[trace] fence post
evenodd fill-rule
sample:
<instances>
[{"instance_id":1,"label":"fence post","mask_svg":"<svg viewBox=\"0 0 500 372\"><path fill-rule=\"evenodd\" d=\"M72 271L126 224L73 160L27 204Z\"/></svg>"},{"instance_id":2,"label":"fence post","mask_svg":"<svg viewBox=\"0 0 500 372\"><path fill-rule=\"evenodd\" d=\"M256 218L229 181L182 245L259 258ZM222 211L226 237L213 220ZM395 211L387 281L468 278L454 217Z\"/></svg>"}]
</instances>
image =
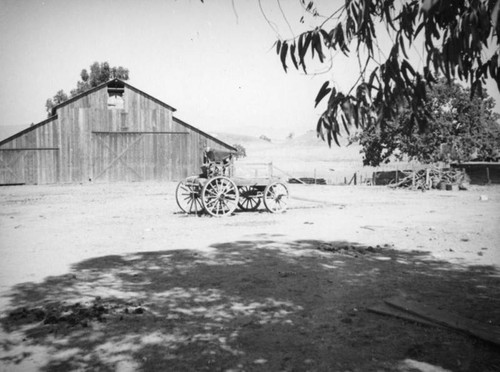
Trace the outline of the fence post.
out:
<instances>
[{"instance_id":1,"label":"fence post","mask_svg":"<svg viewBox=\"0 0 500 372\"><path fill-rule=\"evenodd\" d=\"M316 184L316 167L314 170L314 184Z\"/></svg>"},{"instance_id":2,"label":"fence post","mask_svg":"<svg viewBox=\"0 0 500 372\"><path fill-rule=\"evenodd\" d=\"M486 167L486 171L487 181L488 184L491 184L490 174L489 169L489 167Z\"/></svg>"},{"instance_id":3,"label":"fence post","mask_svg":"<svg viewBox=\"0 0 500 372\"><path fill-rule=\"evenodd\" d=\"M272 179L273 176L273 164L271 161L268 165L268 169L269 175Z\"/></svg>"}]
</instances>

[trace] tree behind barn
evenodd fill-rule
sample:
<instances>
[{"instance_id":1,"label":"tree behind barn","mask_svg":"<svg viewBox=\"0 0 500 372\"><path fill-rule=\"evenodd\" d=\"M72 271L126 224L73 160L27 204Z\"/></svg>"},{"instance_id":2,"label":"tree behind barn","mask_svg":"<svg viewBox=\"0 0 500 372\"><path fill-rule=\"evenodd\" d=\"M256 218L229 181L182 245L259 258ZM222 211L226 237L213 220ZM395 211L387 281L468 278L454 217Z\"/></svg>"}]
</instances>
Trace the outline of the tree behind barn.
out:
<instances>
[{"instance_id":1,"label":"tree behind barn","mask_svg":"<svg viewBox=\"0 0 500 372\"><path fill-rule=\"evenodd\" d=\"M71 90L69 97L62 89L52 98L47 99L46 104L46 109L49 117L51 116L52 108L72 97L85 92L110 80L116 78L123 80L129 80L129 70L121 66L110 67L109 62L94 62L90 67L90 73L85 69L82 70L80 74L80 78L75 89Z\"/></svg>"}]
</instances>

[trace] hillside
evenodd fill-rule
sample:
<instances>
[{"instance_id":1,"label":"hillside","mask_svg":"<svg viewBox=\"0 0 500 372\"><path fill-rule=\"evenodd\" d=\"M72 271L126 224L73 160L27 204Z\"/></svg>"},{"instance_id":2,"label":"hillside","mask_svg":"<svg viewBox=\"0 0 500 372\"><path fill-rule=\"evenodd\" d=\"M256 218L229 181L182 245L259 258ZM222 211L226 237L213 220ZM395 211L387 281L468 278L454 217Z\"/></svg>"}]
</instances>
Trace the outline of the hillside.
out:
<instances>
[{"instance_id":1,"label":"hillside","mask_svg":"<svg viewBox=\"0 0 500 372\"><path fill-rule=\"evenodd\" d=\"M335 183L341 183L346 178L350 179L355 171L365 172L368 176L373 170L362 167L362 158L359 145L347 146L347 139L342 138L340 147L335 144L330 148L327 143L318 138L315 131L309 131L292 139L282 140L265 141L255 137L243 135L224 133L216 133L216 137L230 144L238 143L246 149L247 157L236 161L237 175L249 177L266 175L268 167L263 164L272 162L275 169L275 174L280 176L311 177L324 178Z\"/></svg>"}]
</instances>

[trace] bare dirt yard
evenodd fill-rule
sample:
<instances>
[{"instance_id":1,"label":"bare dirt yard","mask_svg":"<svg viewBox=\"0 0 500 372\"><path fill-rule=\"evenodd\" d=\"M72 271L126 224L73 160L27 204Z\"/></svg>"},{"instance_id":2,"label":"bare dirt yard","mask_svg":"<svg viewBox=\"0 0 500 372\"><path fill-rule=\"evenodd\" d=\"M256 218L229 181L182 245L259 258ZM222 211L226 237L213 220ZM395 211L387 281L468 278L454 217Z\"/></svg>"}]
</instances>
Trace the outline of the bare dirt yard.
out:
<instances>
[{"instance_id":1,"label":"bare dirt yard","mask_svg":"<svg viewBox=\"0 0 500 372\"><path fill-rule=\"evenodd\" d=\"M132 184L0 187L0 327L0 370L5 371L95 371L500 371L500 347L459 331L378 314L367 310L394 296L432 306L438 310L500 328L500 187L477 187L467 191L441 191L417 192L376 187L307 186L290 184L291 198L286 214L271 214L264 211L240 212L226 218L188 216L179 212L175 200L173 183L136 183Z\"/></svg>"}]
</instances>

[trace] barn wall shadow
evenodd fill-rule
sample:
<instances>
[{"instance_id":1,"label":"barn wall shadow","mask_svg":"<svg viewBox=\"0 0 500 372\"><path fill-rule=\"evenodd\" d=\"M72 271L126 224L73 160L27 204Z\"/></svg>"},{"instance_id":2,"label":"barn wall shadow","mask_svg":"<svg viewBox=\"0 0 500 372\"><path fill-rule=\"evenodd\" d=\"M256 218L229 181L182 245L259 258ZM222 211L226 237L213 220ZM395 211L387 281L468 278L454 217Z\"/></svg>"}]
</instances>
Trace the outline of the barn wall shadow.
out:
<instances>
[{"instance_id":1,"label":"barn wall shadow","mask_svg":"<svg viewBox=\"0 0 500 372\"><path fill-rule=\"evenodd\" d=\"M206 252L185 250L146 252L92 258L75 264L67 275L46 278L42 283L24 283L13 287L10 296L12 311L0 320L3 330L0 363L6 366L30 363L44 370L115 370L123 367L134 370L331 370L389 368L398 360L411 357L458 371L489 370L500 364L499 350L495 347L449 330L430 328L370 313L365 310L390 296L403 295L467 317L500 325L500 276L497 268L488 266L462 267L431 259L425 252L403 252L392 249L365 247L353 242L308 240L286 241L270 235L261 235L256 239L215 244Z\"/></svg>"}]
</instances>

